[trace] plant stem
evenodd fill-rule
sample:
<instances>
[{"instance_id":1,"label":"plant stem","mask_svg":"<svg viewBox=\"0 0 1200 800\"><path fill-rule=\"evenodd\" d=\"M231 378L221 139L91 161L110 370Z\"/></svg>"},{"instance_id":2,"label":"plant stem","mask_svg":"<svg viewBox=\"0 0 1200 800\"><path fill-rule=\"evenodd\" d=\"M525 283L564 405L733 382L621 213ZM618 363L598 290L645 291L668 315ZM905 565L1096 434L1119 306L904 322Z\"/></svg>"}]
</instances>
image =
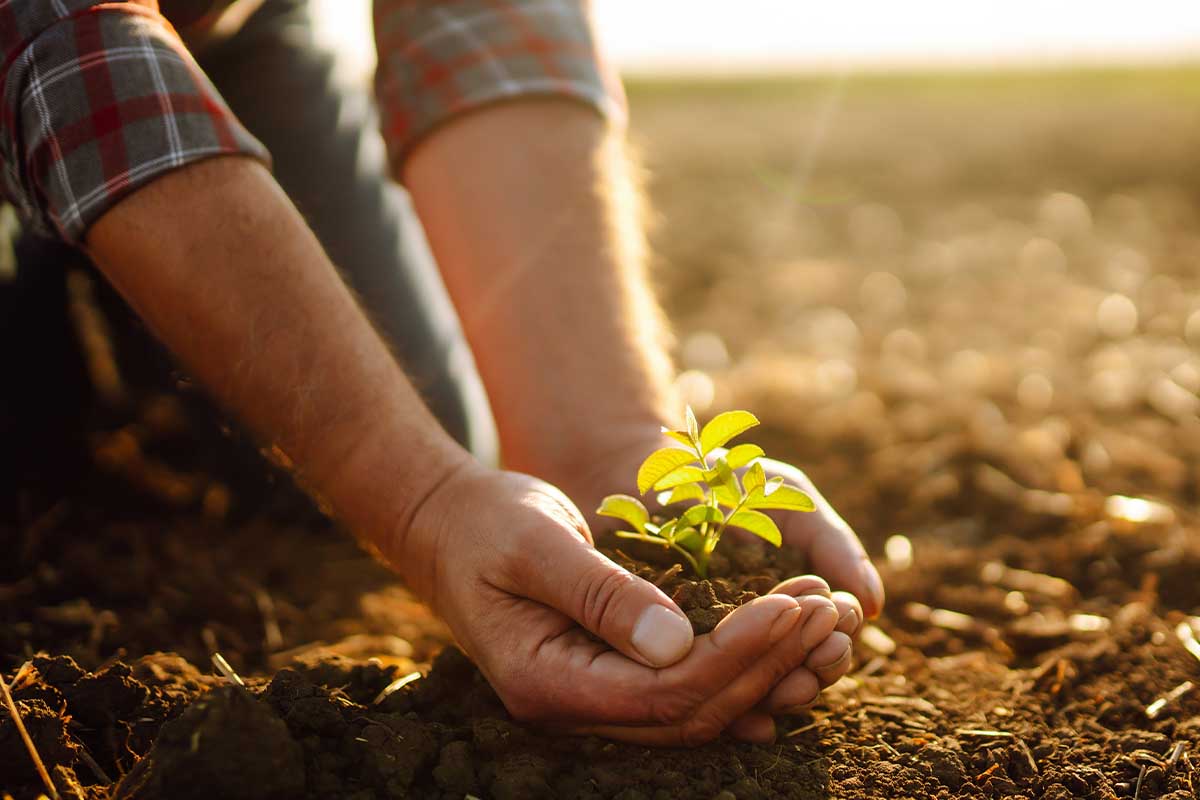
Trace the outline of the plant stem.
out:
<instances>
[{"instance_id":1,"label":"plant stem","mask_svg":"<svg viewBox=\"0 0 1200 800\"><path fill-rule=\"evenodd\" d=\"M706 569L700 565L694 557L684 548L661 537L655 537L623 531L618 531L614 534L620 538L632 539L661 546L665 549L673 549L682 555L693 568L701 577L705 577Z\"/></svg>"}]
</instances>

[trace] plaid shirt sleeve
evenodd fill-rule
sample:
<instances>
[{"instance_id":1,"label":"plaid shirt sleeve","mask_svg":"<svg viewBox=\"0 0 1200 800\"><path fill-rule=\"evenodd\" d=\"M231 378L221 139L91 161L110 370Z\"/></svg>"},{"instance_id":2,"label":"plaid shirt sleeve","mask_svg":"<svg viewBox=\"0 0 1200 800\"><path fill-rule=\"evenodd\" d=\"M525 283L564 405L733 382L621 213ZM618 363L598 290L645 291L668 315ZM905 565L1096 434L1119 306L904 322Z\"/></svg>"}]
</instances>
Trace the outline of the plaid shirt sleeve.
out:
<instances>
[{"instance_id":1,"label":"plaid shirt sleeve","mask_svg":"<svg viewBox=\"0 0 1200 800\"><path fill-rule=\"evenodd\" d=\"M82 0L0 0L0 39L4 58L0 81L0 176L4 193L36 230L74 243L80 241L90 225L124 195L175 168L215 154L240 153L267 160L266 150L238 123L158 10L156 0L101 2Z\"/></svg>"},{"instance_id":2,"label":"plaid shirt sleeve","mask_svg":"<svg viewBox=\"0 0 1200 800\"><path fill-rule=\"evenodd\" d=\"M383 129L394 168L398 166L422 137L451 117L496 101L523 96L556 96L578 100L618 124L625 123L626 105L620 81L603 57L594 37L584 0L375 0L375 35L379 60L376 75L376 92L381 110Z\"/></svg>"}]
</instances>

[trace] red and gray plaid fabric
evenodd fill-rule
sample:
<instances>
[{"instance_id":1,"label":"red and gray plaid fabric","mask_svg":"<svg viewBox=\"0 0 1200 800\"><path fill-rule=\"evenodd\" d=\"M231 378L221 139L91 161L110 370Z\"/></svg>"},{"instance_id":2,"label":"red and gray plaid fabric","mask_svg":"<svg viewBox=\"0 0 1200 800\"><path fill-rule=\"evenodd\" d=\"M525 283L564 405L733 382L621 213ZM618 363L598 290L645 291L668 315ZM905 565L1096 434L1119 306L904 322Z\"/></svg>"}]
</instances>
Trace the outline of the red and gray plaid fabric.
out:
<instances>
[{"instance_id":1,"label":"red and gray plaid fabric","mask_svg":"<svg viewBox=\"0 0 1200 800\"><path fill-rule=\"evenodd\" d=\"M182 165L217 154L240 153L267 160L265 149L234 118L169 24L173 0L163 0L164 19L155 0L104 2L84 0L0 0L0 41L4 58L0 81L0 176L3 192L37 231L79 242L90 224L125 194ZM624 102L619 83L598 55L581 0L375 0L375 21L379 60L376 84L392 163L398 163L420 137L451 116L501 99L529 95L553 95L577 99L618 120L624 116Z\"/></svg>"},{"instance_id":2,"label":"red and gray plaid fabric","mask_svg":"<svg viewBox=\"0 0 1200 800\"><path fill-rule=\"evenodd\" d=\"M381 107L384 132L393 164L398 164L418 140L448 117L486 104L518 96L541 95L568 97L583 101L614 121L624 121L625 100L619 79L600 54L581 0L446 0L439 2L404 0L375 0L374 29L379 62L376 74L376 94Z\"/></svg>"}]
</instances>

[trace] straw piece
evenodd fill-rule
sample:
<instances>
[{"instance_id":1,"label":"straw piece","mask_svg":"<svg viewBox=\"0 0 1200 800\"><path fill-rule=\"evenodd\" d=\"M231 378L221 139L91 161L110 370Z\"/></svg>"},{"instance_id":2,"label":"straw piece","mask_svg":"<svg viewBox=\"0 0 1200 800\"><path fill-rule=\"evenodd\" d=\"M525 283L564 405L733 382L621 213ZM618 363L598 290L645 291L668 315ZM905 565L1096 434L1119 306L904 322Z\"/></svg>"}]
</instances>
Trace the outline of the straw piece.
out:
<instances>
[{"instance_id":1,"label":"straw piece","mask_svg":"<svg viewBox=\"0 0 1200 800\"><path fill-rule=\"evenodd\" d=\"M407 685L417 680L422 677L421 672L412 672L397 679L386 686L375 698L372 702L372 705L377 705L389 696Z\"/></svg>"},{"instance_id":2,"label":"straw piece","mask_svg":"<svg viewBox=\"0 0 1200 800\"><path fill-rule=\"evenodd\" d=\"M5 705L28 751L37 771L48 791L52 800L62 800L50 777L48 772L25 726L7 685L0 673L0 692L2 692Z\"/></svg>"}]
</instances>

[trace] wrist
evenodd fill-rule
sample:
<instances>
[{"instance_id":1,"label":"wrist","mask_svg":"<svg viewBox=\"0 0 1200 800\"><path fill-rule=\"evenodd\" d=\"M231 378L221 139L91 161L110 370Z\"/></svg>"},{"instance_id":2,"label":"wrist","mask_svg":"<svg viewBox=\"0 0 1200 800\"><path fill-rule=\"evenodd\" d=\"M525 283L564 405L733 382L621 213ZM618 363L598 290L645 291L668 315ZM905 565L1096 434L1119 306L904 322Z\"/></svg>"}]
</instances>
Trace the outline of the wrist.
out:
<instances>
[{"instance_id":1,"label":"wrist","mask_svg":"<svg viewBox=\"0 0 1200 800\"><path fill-rule=\"evenodd\" d=\"M547 478L571 498L591 521L595 521L594 512L605 495L616 493L636 494L636 478L638 467L651 452L668 444L661 431L662 425L656 420L644 420L637 423L615 428L596 426L603 437L589 448L580 450L572 464L561 470L560 475Z\"/></svg>"},{"instance_id":2,"label":"wrist","mask_svg":"<svg viewBox=\"0 0 1200 800\"><path fill-rule=\"evenodd\" d=\"M367 426L351 449L332 466L334 477L325 483L331 488L325 499L332 506L337 518L351 530L359 541L408 581L416 563L427 557L412 545L414 520L431 495L454 474L472 465L479 466L472 457L431 420L418 434L411 425Z\"/></svg>"}]
</instances>

